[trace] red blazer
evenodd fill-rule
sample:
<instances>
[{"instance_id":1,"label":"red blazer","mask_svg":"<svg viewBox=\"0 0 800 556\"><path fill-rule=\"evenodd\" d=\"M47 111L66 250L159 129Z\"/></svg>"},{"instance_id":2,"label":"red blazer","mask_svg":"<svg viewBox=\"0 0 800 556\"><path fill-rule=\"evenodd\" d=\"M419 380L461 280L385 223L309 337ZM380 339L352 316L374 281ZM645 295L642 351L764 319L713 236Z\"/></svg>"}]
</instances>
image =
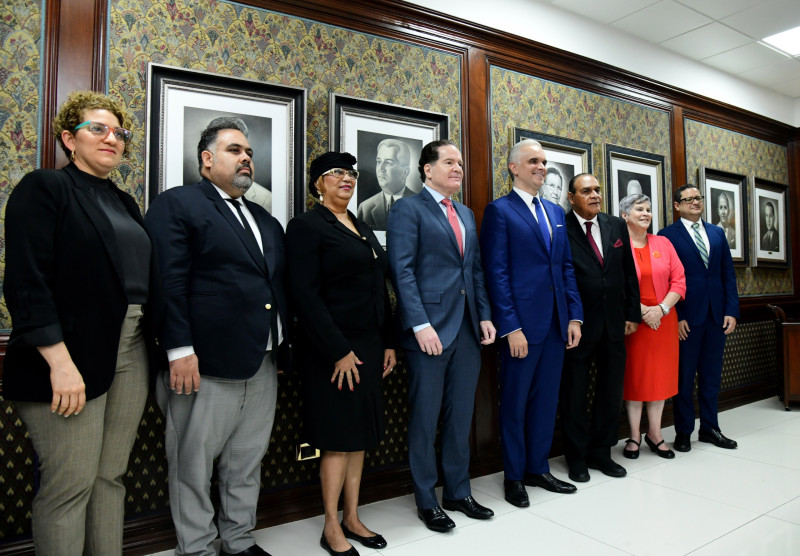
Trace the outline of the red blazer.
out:
<instances>
[{"instance_id":1,"label":"red blazer","mask_svg":"<svg viewBox=\"0 0 800 556\"><path fill-rule=\"evenodd\" d=\"M646 234L650 253L654 287L657 297L661 302L669 292L678 293L683 300L686 292L686 283L683 266L672 244L667 238L650 234ZM641 284L641 271L636 257L634 255L634 261L636 265L637 278ZM631 247L633 252L633 241Z\"/></svg>"}]
</instances>

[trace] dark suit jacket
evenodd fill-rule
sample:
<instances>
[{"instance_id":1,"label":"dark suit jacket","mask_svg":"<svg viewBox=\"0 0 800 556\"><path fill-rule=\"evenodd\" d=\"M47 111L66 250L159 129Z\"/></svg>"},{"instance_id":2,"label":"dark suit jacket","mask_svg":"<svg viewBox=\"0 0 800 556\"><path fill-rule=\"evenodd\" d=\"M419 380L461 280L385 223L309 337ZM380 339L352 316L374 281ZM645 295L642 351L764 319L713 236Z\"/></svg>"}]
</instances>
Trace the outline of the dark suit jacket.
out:
<instances>
[{"instance_id":1,"label":"dark suit jacket","mask_svg":"<svg viewBox=\"0 0 800 556\"><path fill-rule=\"evenodd\" d=\"M452 203L465 227L465 254L461 256L453 230L439 205L427 190L423 189L420 193L397 200L390 211L387 229L387 249L392 280L397 297L403 335L402 344L405 349L420 350L412 329L415 326L430 322L440 339L443 349L448 347L456 337L465 314L465 306L470 315L476 340L480 341L479 321L491 320L491 312L485 285L474 215L470 209L457 202Z\"/></svg>"},{"instance_id":2,"label":"dark suit jacket","mask_svg":"<svg viewBox=\"0 0 800 556\"><path fill-rule=\"evenodd\" d=\"M263 256L227 203L207 179L195 184L172 188L158 195L148 210L145 221L152 238L163 278L163 296L164 316L159 329L160 343L165 350L192 345L198 358L200 374L233 379L247 379L256 373L264 357L270 333L270 321L273 311L278 310L285 338L289 332L288 310L284 288L285 254L284 234L280 223L261 207L249 201L244 201L258 225L263 245ZM279 352L278 368L288 370L286 358L289 343L285 341Z\"/></svg>"},{"instance_id":3,"label":"dark suit jacket","mask_svg":"<svg viewBox=\"0 0 800 556\"><path fill-rule=\"evenodd\" d=\"M724 315L739 319L738 293L735 272L729 247L723 231L720 227L703 222L710 243L709 266L705 268L694 240L680 219L671 225L659 231L658 235L668 237L683 264L686 281L686 297L675 306L679 320L687 320L690 327L703 324L709 312L709 303L715 325L722 326Z\"/></svg>"},{"instance_id":4,"label":"dark suit jacket","mask_svg":"<svg viewBox=\"0 0 800 556\"><path fill-rule=\"evenodd\" d=\"M388 258L385 251L369 228L350 214L356 224L361 238L341 224L330 210L317 204L313 210L294 217L287 226L287 233L289 290L299 322L299 327L317 349L332 365L354 349L348 338L366 331L381 330L385 349L394 348L394 330L386 282L388 271Z\"/></svg>"},{"instance_id":5,"label":"dark suit jacket","mask_svg":"<svg viewBox=\"0 0 800 556\"><path fill-rule=\"evenodd\" d=\"M602 267L589 243L584 227L580 223L573 211L566 215L566 225L571 249L573 266L584 312L581 343L597 342L606 328L610 341L624 340L625 321L640 322L641 318L639 289L635 264L633 259L628 230L625 222L620 218L603 213L597 215L601 236L600 248L604 261Z\"/></svg>"},{"instance_id":6,"label":"dark suit jacket","mask_svg":"<svg viewBox=\"0 0 800 556\"><path fill-rule=\"evenodd\" d=\"M6 208L5 233L6 269L4 283L5 297L13 325L4 364L3 396L11 400L49 402L52 398L49 367L36 348L64 341L85 383L87 399L93 399L107 392L114 378L120 333L128 303L124 288L122 265L112 225L91 192L91 181L97 179L71 164L61 170L37 170L25 176L10 195ZM112 185L111 189L119 198L133 219L143 225L139 207L133 197ZM159 281L154 280L156 265L151 261L151 299ZM145 306L144 331L149 330L151 311ZM154 356L156 347L149 341L149 353Z\"/></svg>"},{"instance_id":7,"label":"dark suit jacket","mask_svg":"<svg viewBox=\"0 0 800 556\"><path fill-rule=\"evenodd\" d=\"M383 190L362 202L357 209L357 217L372 229L379 230L385 230L387 225L388 214L387 214L385 198ZM403 197L414 195L414 192L405 186L403 193Z\"/></svg>"},{"instance_id":8,"label":"dark suit jacket","mask_svg":"<svg viewBox=\"0 0 800 556\"><path fill-rule=\"evenodd\" d=\"M554 311L558 316L563 340L566 341L569 320L583 320L583 311L573 268L563 209L551 202L544 200L542 204L552 227L551 250L547 253L542 234L532 213L521 197L513 189L507 196L496 199L486 207L482 224L481 243L494 321L499 338L521 328L530 344L542 343L548 333Z\"/></svg>"},{"instance_id":9,"label":"dark suit jacket","mask_svg":"<svg viewBox=\"0 0 800 556\"><path fill-rule=\"evenodd\" d=\"M771 230L766 232L762 237L760 241L760 249L766 251L779 251L780 248L779 243L779 237L778 232L775 228ZM771 239L770 236L770 232L772 232Z\"/></svg>"}]
</instances>

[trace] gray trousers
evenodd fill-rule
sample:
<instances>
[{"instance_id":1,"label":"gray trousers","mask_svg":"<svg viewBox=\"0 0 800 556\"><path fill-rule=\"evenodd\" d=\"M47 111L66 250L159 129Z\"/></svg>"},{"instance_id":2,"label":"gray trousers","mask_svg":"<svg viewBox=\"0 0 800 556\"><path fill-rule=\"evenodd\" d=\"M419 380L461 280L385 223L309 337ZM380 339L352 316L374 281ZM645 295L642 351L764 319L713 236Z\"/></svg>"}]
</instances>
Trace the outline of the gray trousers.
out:
<instances>
[{"instance_id":1,"label":"gray trousers","mask_svg":"<svg viewBox=\"0 0 800 556\"><path fill-rule=\"evenodd\" d=\"M110 389L103 395L87 402L81 413L66 418L50 412L50 403L15 402L15 406L27 428L39 459L40 487L33 500L33 535L36 554L40 556L121 555L125 489L122 481L147 398L148 380L146 348L140 329L141 305L130 305L123 324L118 352L116 373Z\"/></svg>"},{"instance_id":2,"label":"gray trousers","mask_svg":"<svg viewBox=\"0 0 800 556\"><path fill-rule=\"evenodd\" d=\"M255 514L260 488L261 461L266 452L271 435L277 398L277 373L268 352L257 373L248 380L229 380L202 375L198 392L189 395L172 392L169 388L169 373L161 373L156 384L156 394L159 405L166 416L166 453L169 466L169 483L170 505L178 542L176 556L212 556L216 554L212 544L218 533L213 522L214 511L210 496L211 481L214 459L218 458L217 465L220 499L218 525L223 549L230 553L238 553L256 544L251 532L256 524Z\"/></svg>"}]
</instances>

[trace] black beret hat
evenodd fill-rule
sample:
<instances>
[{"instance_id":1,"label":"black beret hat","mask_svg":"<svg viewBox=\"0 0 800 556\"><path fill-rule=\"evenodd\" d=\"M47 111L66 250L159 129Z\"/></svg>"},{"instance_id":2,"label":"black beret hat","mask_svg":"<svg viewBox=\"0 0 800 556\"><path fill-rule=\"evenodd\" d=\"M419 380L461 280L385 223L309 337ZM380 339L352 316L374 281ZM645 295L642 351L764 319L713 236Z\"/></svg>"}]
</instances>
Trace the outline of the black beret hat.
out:
<instances>
[{"instance_id":1,"label":"black beret hat","mask_svg":"<svg viewBox=\"0 0 800 556\"><path fill-rule=\"evenodd\" d=\"M357 160L354 156L349 153L328 152L319 156L311 162L309 174L309 193L316 198L319 194L314 184L321 175L331 169L337 168L350 169L356 164Z\"/></svg>"}]
</instances>

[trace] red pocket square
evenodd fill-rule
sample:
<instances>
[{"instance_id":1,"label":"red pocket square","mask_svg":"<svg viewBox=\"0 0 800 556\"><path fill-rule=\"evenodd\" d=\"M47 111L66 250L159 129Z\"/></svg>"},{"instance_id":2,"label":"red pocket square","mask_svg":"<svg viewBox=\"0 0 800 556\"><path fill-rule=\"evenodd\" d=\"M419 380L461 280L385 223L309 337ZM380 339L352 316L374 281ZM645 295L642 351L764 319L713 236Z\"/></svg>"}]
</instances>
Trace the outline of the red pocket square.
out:
<instances>
[{"instance_id":1,"label":"red pocket square","mask_svg":"<svg viewBox=\"0 0 800 556\"><path fill-rule=\"evenodd\" d=\"M617 240L613 246L615 248L622 247L623 245L623 241L622 243L621 239L617 239Z\"/></svg>"}]
</instances>

